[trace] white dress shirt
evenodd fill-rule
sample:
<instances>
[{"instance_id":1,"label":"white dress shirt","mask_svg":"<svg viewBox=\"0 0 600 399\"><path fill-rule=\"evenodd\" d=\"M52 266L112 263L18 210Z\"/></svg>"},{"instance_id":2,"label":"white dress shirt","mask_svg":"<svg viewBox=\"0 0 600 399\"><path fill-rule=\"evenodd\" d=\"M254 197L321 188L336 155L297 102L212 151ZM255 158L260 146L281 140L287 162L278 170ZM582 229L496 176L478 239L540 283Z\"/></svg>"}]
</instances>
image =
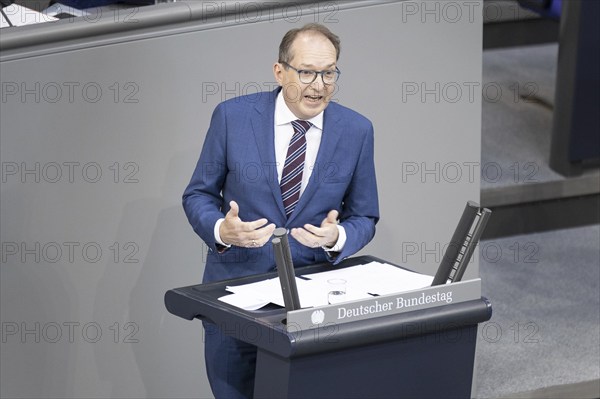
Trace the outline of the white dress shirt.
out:
<instances>
[{"instance_id":1,"label":"white dress shirt","mask_svg":"<svg viewBox=\"0 0 600 399\"><path fill-rule=\"evenodd\" d=\"M294 132L291 122L298 119L288 107L284 99L281 91L276 99L274 122L274 144L277 166L278 180L280 183L289 144ZM312 124L305 136L307 145L306 149L303 174L300 195L304 192L314 168L321 140L323 125L323 111L313 118L306 120Z\"/></svg>"}]
</instances>

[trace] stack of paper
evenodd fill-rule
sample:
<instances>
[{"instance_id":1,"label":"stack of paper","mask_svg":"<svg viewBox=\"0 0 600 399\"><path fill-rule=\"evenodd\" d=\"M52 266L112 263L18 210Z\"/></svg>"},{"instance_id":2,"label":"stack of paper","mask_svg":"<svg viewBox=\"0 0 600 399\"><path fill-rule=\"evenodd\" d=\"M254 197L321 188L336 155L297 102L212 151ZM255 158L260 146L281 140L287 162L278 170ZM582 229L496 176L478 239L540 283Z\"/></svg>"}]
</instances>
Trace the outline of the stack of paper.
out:
<instances>
[{"instance_id":1,"label":"stack of paper","mask_svg":"<svg viewBox=\"0 0 600 399\"><path fill-rule=\"evenodd\" d=\"M29 25L59 20L58 18L42 13L36 11L26 7L14 3L1 9L0 18L0 28Z\"/></svg>"},{"instance_id":2,"label":"stack of paper","mask_svg":"<svg viewBox=\"0 0 600 399\"><path fill-rule=\"evenodd\" d=\"M302 308L321 306L328 304L328 280L336 278L346 280L346 293L345 300L349 301L368 298L373 296L404 292L429 286L433 280L432 276L420 274L379 262L370 263L326 272L305 275L300 278L295 278ZM284 307L284 303L279 278L274 278L238 286L228 286L227 291L234 293L220 298L219 300L240 308L248 310L256 310L270 303Z\"/></svg>"}]
</instances>

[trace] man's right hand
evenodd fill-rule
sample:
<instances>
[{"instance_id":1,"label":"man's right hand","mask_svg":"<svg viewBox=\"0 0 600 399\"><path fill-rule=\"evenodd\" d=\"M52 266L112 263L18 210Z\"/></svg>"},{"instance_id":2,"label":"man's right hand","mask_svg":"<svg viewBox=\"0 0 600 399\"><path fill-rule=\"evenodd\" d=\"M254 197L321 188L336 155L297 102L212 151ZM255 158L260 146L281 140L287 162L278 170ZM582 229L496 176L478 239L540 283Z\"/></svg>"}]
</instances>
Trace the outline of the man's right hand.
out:
<instances>
[{"instance_id":1,"label":"man's right hand","mask_svg":"<svg viewBox=\"0 0 600 399\"><path fill-rule=\"evenodd\" d=\"M261 247L266 244L276 227L273 223L267 225L268 219L264 218L249 222L243 222L238 215L239 213L239 205L234 201L229 202L230 208L219 228L219 235L224 244L246 247Z\"/></svg>"}]
</instances>

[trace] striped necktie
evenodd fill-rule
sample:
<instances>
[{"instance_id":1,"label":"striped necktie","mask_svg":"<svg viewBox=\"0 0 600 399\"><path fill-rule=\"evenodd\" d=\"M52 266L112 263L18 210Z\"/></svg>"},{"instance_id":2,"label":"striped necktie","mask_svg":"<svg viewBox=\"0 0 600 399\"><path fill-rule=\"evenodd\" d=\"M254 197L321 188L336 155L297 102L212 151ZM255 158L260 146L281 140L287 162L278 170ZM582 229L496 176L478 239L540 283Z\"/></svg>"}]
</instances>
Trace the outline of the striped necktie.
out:
<instances>
[{"instance_id":1,"label":"striped necktie","mask_svg":"<svg viewBox=\"0 0 600 399\"><path fill-rule=\"evenodd\" d=\"M306 142L305 133L309 130L312 125L309 121L295 120L292 124L294 132L289 144L280 184L283 202L286 215L289 218L299 200L300 194L306 149Z\"/></svg>"}]
</instances>

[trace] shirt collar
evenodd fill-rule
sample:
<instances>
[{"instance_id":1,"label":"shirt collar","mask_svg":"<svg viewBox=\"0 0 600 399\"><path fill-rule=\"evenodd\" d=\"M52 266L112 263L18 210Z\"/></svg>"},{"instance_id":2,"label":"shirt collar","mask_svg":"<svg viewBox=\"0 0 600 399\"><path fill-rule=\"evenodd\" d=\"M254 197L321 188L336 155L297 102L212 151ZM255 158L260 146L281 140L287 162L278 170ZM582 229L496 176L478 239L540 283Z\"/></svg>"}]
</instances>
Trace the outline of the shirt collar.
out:
<instances>
[{"instance_id":1,"label":"shirt collar","mask_svg":"<svg viewBox=\"0 0 600 399\"><path fill-rule=\"evenodd\" d=\"M285 102L283 95L283 89L278 94L276 101L275 110L275 125L279 126L291 123L293 121L298 119L289 108ZM317 127L318 129L323 130L323 111L317 115L307 121L311 122L313 126Z\"/></svg>"}]
</instances>

